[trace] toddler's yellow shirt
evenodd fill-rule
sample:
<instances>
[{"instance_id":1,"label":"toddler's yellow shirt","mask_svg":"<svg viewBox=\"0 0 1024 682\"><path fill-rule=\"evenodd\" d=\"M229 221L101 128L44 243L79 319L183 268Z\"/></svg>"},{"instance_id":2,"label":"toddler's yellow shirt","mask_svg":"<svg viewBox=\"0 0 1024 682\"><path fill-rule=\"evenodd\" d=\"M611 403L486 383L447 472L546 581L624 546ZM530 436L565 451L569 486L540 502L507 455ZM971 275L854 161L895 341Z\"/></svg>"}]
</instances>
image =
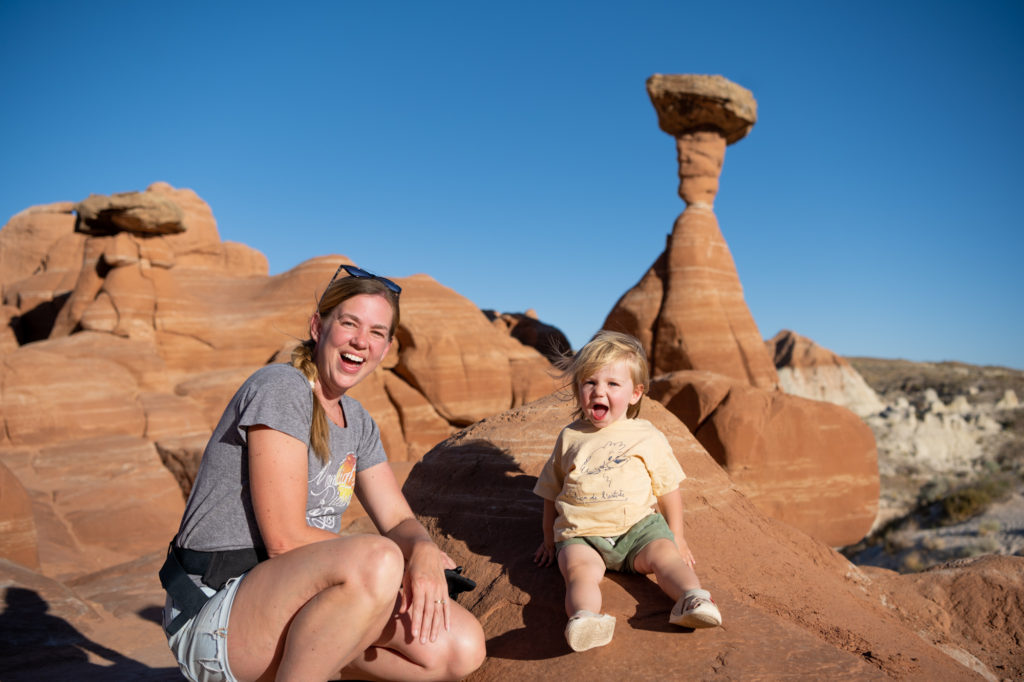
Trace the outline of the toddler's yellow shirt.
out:
<instances>
[{"instance_id":1,"label":"toddler's yellow shirt","mask_svg":"<svg viewBox=\"0 0 1024 682\"><path fill-rule=\"evenodd\" d=\"M685 476L665 436L647 420L624 418L600 430L585 421L579 419L563 429L533 491L541 497L555 502L554 538L556 542L573 537L590 536L612 537L620 535L652 512L659 497L677 488Z\"/></svg>"}]
</instances>

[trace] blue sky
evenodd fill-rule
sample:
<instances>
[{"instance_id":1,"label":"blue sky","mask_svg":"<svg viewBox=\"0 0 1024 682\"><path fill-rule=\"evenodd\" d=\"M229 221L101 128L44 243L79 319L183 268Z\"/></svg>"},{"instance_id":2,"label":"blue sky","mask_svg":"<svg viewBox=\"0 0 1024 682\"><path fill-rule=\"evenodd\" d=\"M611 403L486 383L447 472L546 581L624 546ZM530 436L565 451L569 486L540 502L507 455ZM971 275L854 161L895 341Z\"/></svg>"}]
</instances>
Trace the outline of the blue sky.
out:
<instances>
[{"instance_id":1,"label":"blue sky","mask_svg":"<svg viewBox=\"0 0 1024 682\"><path fill-rule=\"evenodd\" d=\"M760 117L749 137L728 148L715 209L762 336L788 327L841 354L1024 367L1024 226L1016 199L1024 177L1024 4L1017 2L704 2L375 2L87 2L0 0L0 223L27 206L143 188L158 180L193 189L211 205L223 239L243 242L265 253L275 274L318 255L340 253L372 271L399 277L424 272L485 308L536 312L581 346L657 257L679 211L674 142L659 130L644 84L652 73L721 74L754 92Z\"/></svg>"}]
</instances>

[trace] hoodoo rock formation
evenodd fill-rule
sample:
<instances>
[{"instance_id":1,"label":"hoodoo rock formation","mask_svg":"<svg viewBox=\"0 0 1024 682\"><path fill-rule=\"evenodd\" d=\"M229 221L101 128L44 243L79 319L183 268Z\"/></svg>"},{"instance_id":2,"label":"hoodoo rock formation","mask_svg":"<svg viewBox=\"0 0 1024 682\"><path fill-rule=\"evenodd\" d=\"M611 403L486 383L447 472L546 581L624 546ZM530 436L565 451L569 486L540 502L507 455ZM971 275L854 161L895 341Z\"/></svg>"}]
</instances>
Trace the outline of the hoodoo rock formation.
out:
<instances>
[{"instance_id":1,"label":"hoodoo rock formation","mask_svg":"<svg viewBox=\"0 0 1024 682\"><path fill-rule=\"evenodd\" d=\"M647 90L657 112L661 129L676 138L679 167L679 194L686 204L668 239L666 249L637 286L621 298L607 318L604 327L633 334L646 344L654 374L698 368L738 379L758 388L775 388L778 378L746 303L732 256L721 232L713 208L726 146L743 138L756 122L756 102L749 91L720 76L657 74L648 79Z\"/></svg>"},{"instance_id":2,"label":"hoodoo rock formation","mask_svg":"<svg viewBox=\"0 0 1024 682\"><path fill-rule=\"evenodd\" d=\"M632 333L644 343L652 362L652 396L674 412L763 512L792 524L834 547L858 541L870 530L877 511L879 488L877 453L870 429L848 410L824 402L805 400L781 393L774 362L746 305L737 270L712 208L727 145L742 139L756 122L756 102L750 92L720 76L657 74L648 79L647 88L662 130L676 138L680 177L679 194L687 205L676 221L664 251L637 284L619 300L606 319L604 328Z\"/></svg>"}]
</instances>

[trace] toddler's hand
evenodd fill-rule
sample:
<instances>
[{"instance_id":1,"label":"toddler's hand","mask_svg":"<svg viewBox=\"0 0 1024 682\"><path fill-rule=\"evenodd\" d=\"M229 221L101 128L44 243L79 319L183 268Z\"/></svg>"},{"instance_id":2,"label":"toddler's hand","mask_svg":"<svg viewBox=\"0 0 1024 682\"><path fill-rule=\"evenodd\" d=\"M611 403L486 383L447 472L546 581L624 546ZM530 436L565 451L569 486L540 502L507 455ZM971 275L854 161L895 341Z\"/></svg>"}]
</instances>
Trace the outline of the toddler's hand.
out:
<instances>
[{"instance_id":1,"label":"toddler's hand","mask_svg":"<svg viewBox=\"0 0 1024 682\"><path fill-rule=\"evenodd\" d=\"M545 542L542 542L535 552L533 559L535 564L542 566L550 566L552 563L555 555L553 543L549 545Z\"/></svg>"},{"instance_id":2,"label":"toddler's hand","mask_svg":"<svg viewBox=\"0 0 1024 682\"><path fill-rule=\"evenodd\" d=\"M696 561L691 552L685 539L680 538L676 538L678 549L685 563L692 568L695 565Z\"/></svg>"}]
</instances>

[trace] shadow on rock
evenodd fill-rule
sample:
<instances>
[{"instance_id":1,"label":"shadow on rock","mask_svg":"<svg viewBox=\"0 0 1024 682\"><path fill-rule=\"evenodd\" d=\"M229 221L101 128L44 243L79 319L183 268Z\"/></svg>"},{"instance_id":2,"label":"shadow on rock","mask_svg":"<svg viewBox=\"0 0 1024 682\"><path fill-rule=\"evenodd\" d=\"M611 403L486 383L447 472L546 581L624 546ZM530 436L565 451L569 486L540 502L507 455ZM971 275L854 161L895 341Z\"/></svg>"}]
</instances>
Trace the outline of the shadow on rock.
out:
<instances>
[{"instance_id":1,"label":"shadow on rock","mask_svg":"<svg viewBox=\"0 0 1024 682\"><path fill-rule=\"evenodd\" d=\"M0 676L6 682L41 680L41 669L45 668L47 676L58 671L64 679L87 680L162 680L181 679L177 668L154 669L91 640L65 619L49 613L50 605L35 590L10 586L5 593L5 605L0 615ZM90 662L89 653L109 661L109 665Z\"/></svg>"},{"instance_id":2,"label":"shadow on rock","mask_svg":"<svg viewBox=\"0 0 1024 682\"><path fill-rule=\"evenodd\" d=\"M488 440L473 440L433 449L415 467L403 491L414 509L432 527L455 562L465 564L467 575L477 581L478 589L460 596L460 603L481 618L496 618L500 622L487 631L502 631L487 641L488 655L498 658L540 660L570 653L562 634L565 618L563 611L564 590L557 566L539 567L533 563L533 555L541 541L542 500L532 493L537 476L524 473L515 458ZM464 550L456 545L444 544L444 539L464 544Z\"/></svg>"}]
</instances>

